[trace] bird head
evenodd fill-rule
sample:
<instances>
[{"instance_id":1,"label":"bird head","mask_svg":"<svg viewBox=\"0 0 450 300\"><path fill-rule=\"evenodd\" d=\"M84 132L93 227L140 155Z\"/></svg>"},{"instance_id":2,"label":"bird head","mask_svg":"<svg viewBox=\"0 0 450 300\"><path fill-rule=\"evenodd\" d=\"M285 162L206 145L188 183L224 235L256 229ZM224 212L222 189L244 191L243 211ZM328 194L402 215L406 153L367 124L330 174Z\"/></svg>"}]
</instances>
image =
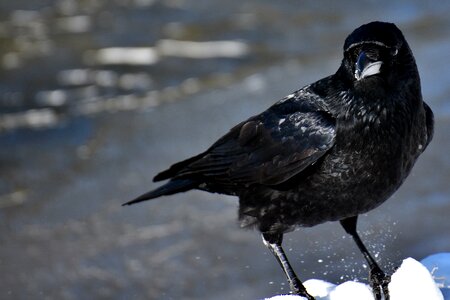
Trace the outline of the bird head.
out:
<instances>
[{"instance_id":1,"label":"bird head","mask_svg":"<svg viewBox=\"0 0 450 300\"><path fill-rule=\"evenodd\" d=\"M414 59L407 43L401 31L392 23L378 22L372 22L361 26L353 31L346 39L344 45L344 55L343 66L348 78L357 84L361 84L366 81L372 81L380 78L386 82L393 80L398 80L407 76L418 76L417 70Z\"/></svg>"}]
</instances>

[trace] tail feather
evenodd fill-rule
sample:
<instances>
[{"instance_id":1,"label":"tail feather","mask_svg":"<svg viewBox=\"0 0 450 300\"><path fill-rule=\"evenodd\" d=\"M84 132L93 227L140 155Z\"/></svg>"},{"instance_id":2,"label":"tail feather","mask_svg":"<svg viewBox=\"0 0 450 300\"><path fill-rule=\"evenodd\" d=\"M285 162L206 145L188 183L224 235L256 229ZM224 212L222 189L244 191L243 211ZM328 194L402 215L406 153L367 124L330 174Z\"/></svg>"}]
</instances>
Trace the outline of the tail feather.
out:
<instances>
[{"instance_id":1,"label":"tail feather","mask_svg":"<svg viewBox=\"0 0 450 300\"><path fill-rule=\"evenodd\" d=\"M180 172L186 167L190 164L196 161L205 155L205 153L201 153L201 154L195 156L177 163L173 165L168 169L157 174L153 179L154 182L160 181L172 178L180 174L177 174Z\"/></svg>"},{"instance_id":2,"label":"tail feather","mask_svg":"<svg viewBox=\"0 0 450 300\"><path fill-rule=\"evenodd\" d=\"M130 205L144 201L149 200L165 195L171 195L176 193L183 192L190 190L196 187L198 184L194 181L190 179L173 179L167 183L134 199L121 205L123 206Z\"/></svg>"}]
</instances>

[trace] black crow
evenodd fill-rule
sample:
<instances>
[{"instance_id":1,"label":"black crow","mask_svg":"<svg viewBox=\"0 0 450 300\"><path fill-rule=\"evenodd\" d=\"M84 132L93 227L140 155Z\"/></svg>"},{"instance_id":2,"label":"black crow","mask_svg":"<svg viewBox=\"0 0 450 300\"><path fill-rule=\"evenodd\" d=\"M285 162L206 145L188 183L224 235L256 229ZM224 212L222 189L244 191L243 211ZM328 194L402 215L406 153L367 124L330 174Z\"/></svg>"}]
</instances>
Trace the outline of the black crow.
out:
<instances>
[{"instance_id":1,"label":"black crow","mask_svg":"<svg viewBox=\"0 0 450 300\"><path fill-rule=\"evenodd\" d=\"M414 57L402 33L393 23L373 22L360 26L348 36L344 44L344 58L336 73L304 87L282 99L265 111L235 126L203 153L175 164L155 177L153 181L170 180L163 185L127 203L128 205L162 196L196 189L239 197L239 217L242 227L256 227L262 234L264 243L276 257L289 281L291 292L312 299L290 265L281 246L283 235L298 226L307 227L330 221L339 221L347 233L352 236L370 266L369 279L376 299L389 298L387 286L390 279L379 267L362 242L356 231L357 216L378 207L395 192L406 178L418 157L426 148L433 136L433 114L428 105L422 101L420 80Z\"/></svg>"}]
</instances>

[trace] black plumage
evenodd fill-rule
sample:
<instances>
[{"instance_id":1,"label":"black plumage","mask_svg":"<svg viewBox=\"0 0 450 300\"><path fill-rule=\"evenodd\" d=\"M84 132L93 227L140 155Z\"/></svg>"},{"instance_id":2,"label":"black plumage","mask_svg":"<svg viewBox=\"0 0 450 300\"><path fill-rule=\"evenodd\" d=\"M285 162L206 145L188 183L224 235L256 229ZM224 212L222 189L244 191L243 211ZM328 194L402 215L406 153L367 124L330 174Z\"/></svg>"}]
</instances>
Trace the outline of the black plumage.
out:
<instances>
[{"instance_id":1,"label":"black plumage","mask_svg":"<svg viewBox=\"0 0 450 300\"><path fill-rule=\"evenodd\" d=\"M414 57L402 33L393 23L372 22L356 29L345 41L342 64L336 73L307 86L280 100L267 110L237 125L204 152L194 157L175 164L155 177L154 181L169 180L164 185L127 203L131 204L165 195L196 189L238 196L240 201L239 218L243 227L254 226L261 232L265 243L277 258L287 276L293 292L313 299L306 291L288 263L281 246L283 234L299 226L312 226L328 221L340 221L345 230L352 235L371 267L370 280L377 298L381 297L381 287L388 298L387 284L389 277L384 274L367 251L356 233L357 216L377 207L397 190L409 173L419 155L425 150L433 135L433 114L428 106L422 101L420 80Z\"/></svg>"}]
</instances>

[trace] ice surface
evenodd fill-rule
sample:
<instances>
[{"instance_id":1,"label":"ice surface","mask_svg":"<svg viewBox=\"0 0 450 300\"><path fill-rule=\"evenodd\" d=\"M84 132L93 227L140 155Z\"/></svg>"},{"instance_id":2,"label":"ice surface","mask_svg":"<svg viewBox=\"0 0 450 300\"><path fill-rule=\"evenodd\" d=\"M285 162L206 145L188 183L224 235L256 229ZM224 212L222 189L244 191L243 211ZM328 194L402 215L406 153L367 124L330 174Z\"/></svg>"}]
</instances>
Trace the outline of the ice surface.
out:
<instances>
[{"instance_id":1,"label":"ice surface","mask_svg":"<svg viewBox=\"0 0 450 300\"><path fill-rule=\"evenodd\" d=\"M391 300L444 300L443 294L439 288L443 285L435 281L443 280L433 276L425 266L412 258L406 258L403 262L399 269L392 275L392 279L389 288ZM305 282L304 284L308 291L312 295L318 300L374 300L371 289L368 285L359 282L349 281L336 286L336 285L320 280L312 279ZM446 268L440 271L447 276L450 271L448 267L450 264L450 253L444 255L430 257L425 261L430 263L433 267L446 266ZM282 295L269 298L265 300L305 299L304 297L288 295ZM450 300L449 296L445 300Z\"/></svg>"},{"instance_id":2,"label":"ice surface","mask_svg":"<svg viewBox=\"0 0 450 300\"><path fill-rule=\"evenodd\" d=\"M422 260L421 262L432 274L435 281L443 294L445 300L450 300L450 252L445 253L439 253L431 255Z\"/></svg>"}]
</instances>

